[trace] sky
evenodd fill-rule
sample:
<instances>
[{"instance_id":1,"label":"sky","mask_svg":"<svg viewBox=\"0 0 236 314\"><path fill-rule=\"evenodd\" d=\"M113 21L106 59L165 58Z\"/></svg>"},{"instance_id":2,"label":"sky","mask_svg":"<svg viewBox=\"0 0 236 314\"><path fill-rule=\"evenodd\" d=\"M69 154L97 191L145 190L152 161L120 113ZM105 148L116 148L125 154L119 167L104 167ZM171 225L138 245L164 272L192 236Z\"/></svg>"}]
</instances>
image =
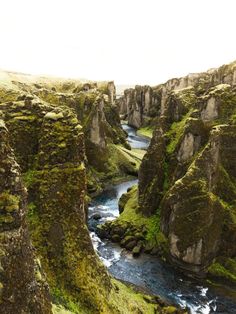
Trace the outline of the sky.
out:
<instances>
[{"instance_id":1,"label":"sky","mask_svg":"<svg viewBox=\"0 0 236 314\"><path fill-rule=\"evenodd\" d=\"M236 0L108 0L1 0L0 5L0 69L39 75L47 75L72 78L82 78L94 80L114 80L116 84L148 84L153 85L164 82L170 78L183 76L189 73L204 71L236 60L236 27L235 20Z\"/></svg>"}]
</instances>

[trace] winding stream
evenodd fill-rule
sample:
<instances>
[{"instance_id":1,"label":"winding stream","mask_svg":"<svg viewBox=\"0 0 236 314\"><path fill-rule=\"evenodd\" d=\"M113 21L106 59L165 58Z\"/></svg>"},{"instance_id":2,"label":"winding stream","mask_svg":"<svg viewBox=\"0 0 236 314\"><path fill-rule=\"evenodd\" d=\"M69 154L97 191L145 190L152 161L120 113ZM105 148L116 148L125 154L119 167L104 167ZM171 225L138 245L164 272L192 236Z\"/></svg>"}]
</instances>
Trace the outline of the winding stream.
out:
<instances>
[{"instance_id":1,"label":"winding stream","mask_svg":"<svg viewBox=\"0 0 236 314\"><path fill-rule=\"evenodd\" d=\"M236 314L236 292L232 289L221 287L212 286L186 277L169 265L158 258L147 254L143 254L137 259L133 258L132 255L117 245L107 240L100 240L94 232L94 226L98 223L102 223L108 220L112 220L119 215L118 205L118 201L121 195L132 185L137 184L138 180L134 179L111 187L95 198L89 208L89 225L94 246L104 264L107 266L110 273L117 278L135 284L150 293L159 295L164 299L172 303L177 304L183 307L187 306L192 314L207 314L211 313L232 314ZM146 138L138 136L135 130L126 124L122 127L129 133L128 140L132 148L147 149L149 142ZM95 214L101 217L99 221L92 218Z\"/></svg>"}]
</instances>

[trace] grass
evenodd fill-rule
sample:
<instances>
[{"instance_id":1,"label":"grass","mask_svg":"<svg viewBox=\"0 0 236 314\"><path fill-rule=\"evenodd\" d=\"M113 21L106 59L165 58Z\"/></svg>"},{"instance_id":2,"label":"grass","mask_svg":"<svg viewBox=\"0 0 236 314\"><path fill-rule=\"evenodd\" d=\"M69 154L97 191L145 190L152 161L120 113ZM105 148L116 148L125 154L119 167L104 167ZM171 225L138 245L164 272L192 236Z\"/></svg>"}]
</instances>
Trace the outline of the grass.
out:
<instances>
[{"instance_id":1,"label":"grass","mask_svg":"<svg viewBox=\"0 0 236 314\"><path fill-rule=\"evenodd\" d=\"M110 305L109 313L113 314L118 313L126 314L135 313L142 313L149 314L160 313L158 314L165 313L159 305L154 302L153 304L150 296L135 291L132 287L125 284L117 280L118 279L111 278L112 288L108 297L108 302ZM92 313L87 310L81 309L80 305L75 303L68 298L63 295L58 291L53 291L53 299L52 310L53 314L81 314L79 313L87 314ZM108 313L107 311L103 313Z\"/></svg>"},{"instance_id":2,"label":"grass","mask_svg":"<svg viewBox=\"0 0 236 314\"><path fill-rule=\"evenodd\" d=\"M149 314L160 313L163 311L156 311L160 308L159 307L158 305L152 303L150 297L146 296L146 299L150 298L150 303L145 301L144 296L144 295L138 292L136 292L130 287L126 285L115 279L112 279L112 283L114 288L116 289L112 289L110 296L111 303L114 307L115 310L114 313L120 313L124 314L137 313L142 313Z\"/></svg>"},{"instance_id":3,"label":"grass","mask_svg":"<svg viewBox=\"0 0 236 314\"><path fill-rule=\"evenodd\" d=\"M149 127L144 127L139 129L137 132L138 135L143 136L150 138L152 138L153 132L154 131L153 127L147 126Z\"/></svg>"},{"instance_id":4,"label":"grass","mask_svg":"<svg viewBox=\"0 0 236 314\"><path fill-rule=\"evenodd\" d=\"M110 160L111 164L116 167L124 167L128 169L132 169L131 168L135 169L137 172L139 168L141 163L142 158L144 153L136 152L126 149L123 146L119 145L110 144L109 146L110 154L112 157Z\"/></svg>"},{"instance_id":5,"label":"grass","mask_svg":"<svg viewBox=\"0 0 236 314\"><path fill-rule=\"evenodd\" d=\"M51 289L52 301L52 310L53 314L70 314L74 313L78 314L87 313L89 312L85 312L83 308L82 310L81 307L79 303L74 301L72 297L66 292L63 291L59 289L53 289L52 291Z\"/></svg>"},{"instance_id":6,"label":"grass","mask_svg":"<svg viewBox=\"0 0 236 314\"><path fill-rule=\"evenodd\" d=\"M131 157L137 160L137 161L141 161L143 158L143 157L146 152L146 150L139 149L135 149L129 150L125 148L124 147L119 145L118 147L125 153L129 155Z\"/></svg>"},{"instance_id":7,"label":"grass","mask_svg":"<svg viewBox=\"0 0 236 314\"><path fill-rule=\"evenodd\" d=\"M126 204L124 210L121 214L117 219L117 222L128 222L137 227L140 227L145 226L145 227L147 231L146 240L151 243L154 244L158 243L162 243L166 240L163 234L161 233L160 228L160 216L159 214L153 215L150 217L143 216L142 214L138 212L138 188L139 187L135 186L128 192L129 194L129 199Z\"/></svg>"},{"instance_id":8,"label":"grass","mask_svg":"<svg viewBox=\"0 0 236 314\"><path fill-rule=\"evenodd\" d=\"M55 314L69 314L74 313L70 311L64 308L64 307L60 305L52 304L52 313Z\"/></svg>"}]
</instances>

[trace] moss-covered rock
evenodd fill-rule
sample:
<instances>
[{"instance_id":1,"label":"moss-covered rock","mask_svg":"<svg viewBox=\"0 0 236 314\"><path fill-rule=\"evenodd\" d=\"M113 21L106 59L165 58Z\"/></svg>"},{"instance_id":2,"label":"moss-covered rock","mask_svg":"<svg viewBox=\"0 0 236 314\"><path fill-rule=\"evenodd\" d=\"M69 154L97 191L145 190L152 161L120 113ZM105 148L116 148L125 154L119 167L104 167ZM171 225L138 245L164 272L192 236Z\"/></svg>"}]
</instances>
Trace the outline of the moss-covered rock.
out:
<instances>
[{"instance_id":1,"label":"moss-covered rock","mask_svg":"<svg viewBox=\"0 0 236 314\"><path fill-rule=\"evenodd\" d=\"M157 212L162 195L163 186L165 178L165 143L162 129L157 128L154 132L149 148L142 161L139 173L139 210L146 215L151 215ZM157 156L156 151L159 151Z\"/></svg>"},{"instance_id":2,"label":"moss-covered rock","mask_svg":"<svg viewBox=\"0 0 236 314\"><path fill-rule=\"evenodd\" d=\"M236 283L236 259L222 257L218 257L208 268L208 275L214 279L226 282L229 281L233 284L235 285Z\"/></svg>"},{"instance_id":3,"label":"moss-covered rock","mask_svg":"<svg viewBox=\"0 0 236 314\"><path fill-rule=\"evenodd\" d=\"M29 238L28 227L26 223L27 196L26 191L22 183L20 168L16 161L15 157L9 142L9 132L1 119L0 134L0 170L0 242L0 272L1 276L0 283L1 288L0 297L0 308L3 313L52 313L48 286L44 274L40 265L36 258Z\"/></svg>"},{"instance_id":4,"label":"moss-covered rock","mask_svg":"<svg viewBox=\"0 0 236 314\"><path fill-rule=\"evenodd\" d=\"M128 190L128 192L122 196L122 202L123 210L118 218L111 222L107 222L102 225L98 225L97 230L98 235L102 238L105 238L113 240L114 235L117 236L117 242L126 249L132 252L135 257L139 256L143 250L144 252L161 256L166 254L167 248L167 239L161 231L160 228L160 219L158 215L148 217L142 214L138 209L138 194L137 185Z\"/></svg>"},{"instance_id":5,"label":"moss-covered rock","mask_svg":"<svg viewBox=\"0 0 236 314\"><path fill-rule=\"evenodd\" d=\"M139 173L138 202L136 212L150 218L158 216L161 221L161 230L167 240L164 247L164 252L169 254L170 260L183 269L199 274L206 273L209 265L220 256L231 259L236 257L235 246L235 158L236 132L235 128L236 102L235 80L236 64L232 64L209 72L191 75L181 79L174 79L152 89L161 93L160 108L156 116L152 118L147 127L156 124L151 143L141 164ZM122 208L125 208L126 196L121 199ZM152 246L148 242L145 250L152 251ZM126 97L134 91L124 93Z\"/></svg>"},{"instance_id":6,"label":"moss-covered rock","mask_svg":"<svg viewBox=\"0 0 236 314\"><path fill-rule=\"evenodd\" d=\"M93 185L92 190L97 193L103 187L104 183L111 175L106 167L100 167L100 165L105 165L112 156L110 151L107 145L112 144L122 145L129 149L126 139L126 135L122 128L120 123L119 114L115 105L116 93L114 82L82 82L70 80L51 79L22 76L12 73L5 73L5 80L0 81L0 102L4 111L9 104L5 102L14 101L16 103L11 103L12 111L7 110L7 115L6 122L11 124L11 132L15 133L17 137L21 138L25 143L24 150L20 144L17 150L18 157L25 159L23 166L25 172L26 166L29 162L34 163L33 157L37 148L35 145L42 118L45 113L40 116L36 109L45 106L46 118L55 120L56 121L62 119L61 112L51 111L57 108L68 107L75 113L85 135L85 143L88 161L87 166L91 175L96 177L96 183L89 175L89 186ZM119 173L119 166L117 166L115 175L116 177L125 175ZM32 134L33 140L29 140L29 134ZM64 146L65 142L61 141L60 146ZM98 176L97 172L103 172ZM17 105L18 113L15 109ZM15 142L21 143L17 139Z\"/></svg>"}]
</instances>

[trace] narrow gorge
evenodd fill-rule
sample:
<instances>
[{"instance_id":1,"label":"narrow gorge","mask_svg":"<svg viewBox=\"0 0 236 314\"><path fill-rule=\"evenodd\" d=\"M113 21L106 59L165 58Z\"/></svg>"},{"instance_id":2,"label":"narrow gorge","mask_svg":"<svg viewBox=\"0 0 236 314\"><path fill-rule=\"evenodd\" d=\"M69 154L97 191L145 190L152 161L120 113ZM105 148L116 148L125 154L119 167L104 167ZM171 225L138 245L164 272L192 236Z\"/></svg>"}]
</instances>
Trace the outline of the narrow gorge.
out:
<instances>
[{"instance_id":1,"label":"narrow gorge","mask_svg":"<svg viewBox=\"0 0 236 314\"><path fill-rule=\"evenodd\" d=\"M122 97L116 97L116 87L114 82L98 82L40 77L0 71L0 175L1 179L0 202L0 312L5 314L70 313L138 314L235 313L236 305L236 76L236 62L215 69L170 80L157 86L138 86L124 90Z\"/></svg>"}]
</instances>

